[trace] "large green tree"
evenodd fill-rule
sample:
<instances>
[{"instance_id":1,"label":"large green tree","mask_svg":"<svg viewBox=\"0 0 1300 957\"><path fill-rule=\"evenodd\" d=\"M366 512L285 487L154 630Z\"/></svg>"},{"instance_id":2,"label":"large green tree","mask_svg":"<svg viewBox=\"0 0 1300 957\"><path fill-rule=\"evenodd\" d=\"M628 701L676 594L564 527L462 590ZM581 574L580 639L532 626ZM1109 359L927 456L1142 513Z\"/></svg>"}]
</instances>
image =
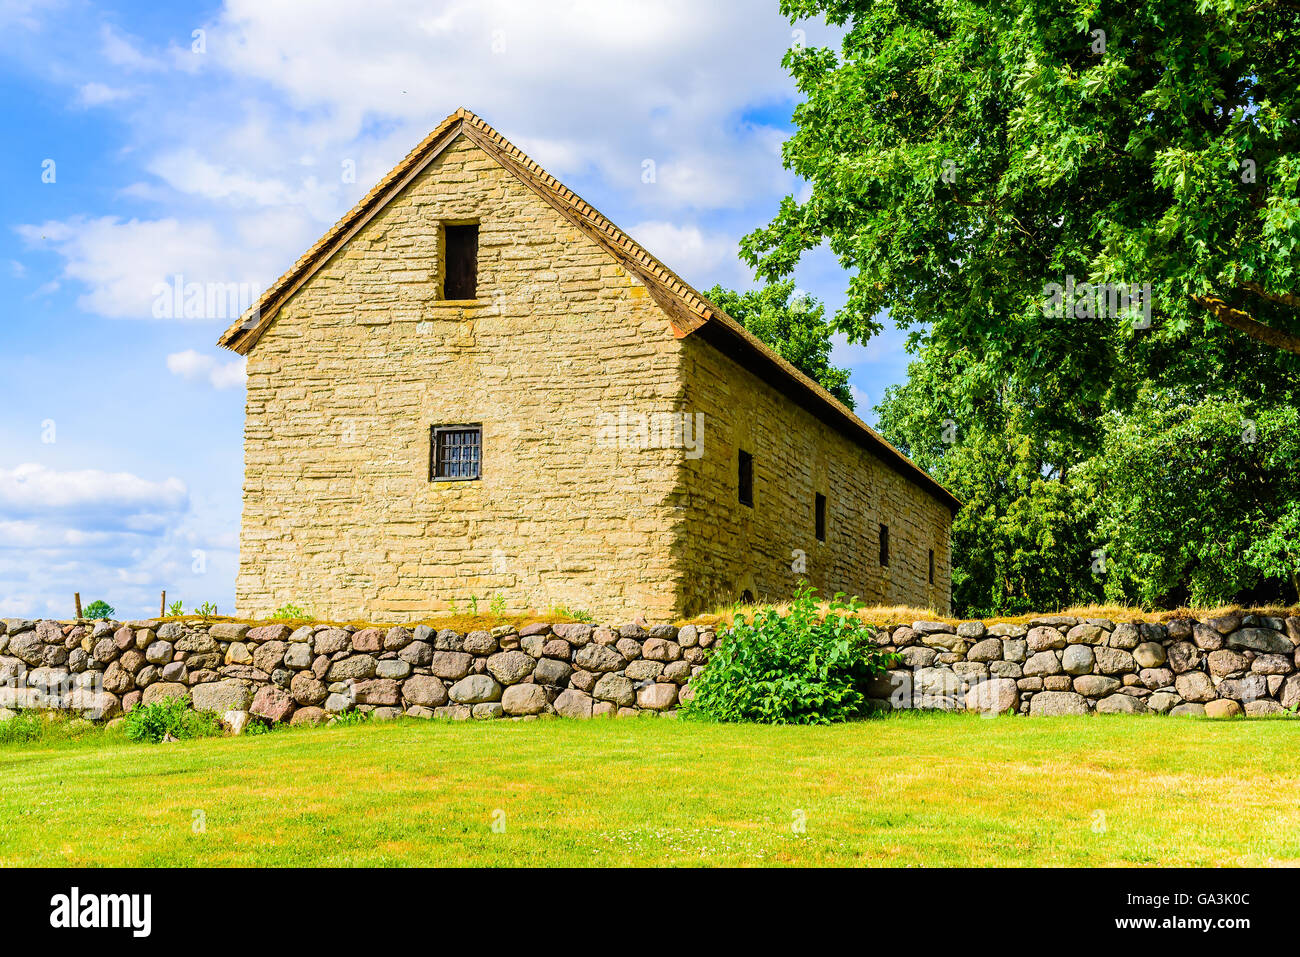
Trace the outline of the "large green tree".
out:
<instances>
[{"instance_id":1,"label":"large green tree","mask_svg":"<svg viewBox=\"0 0 1300 957\"><path fill-rule=\"evenodd\" d=\"M791 18L821 17L845 28L840 49L792 49L785 60L803 96L783 158L808 183L799 200L787 196L771 222L742 241L745 256L770 281L788 275L807 251L826 243L850 274L847 302L832 322L859 342L879 332L885 316L913 332L921 361L912 376L943 376L942 388L909 386L892 394L881 411L884 432L965 493L968 510L957 519L955 578L967 582L970 608L1017 603L1017 569L1037 560L1064 602L1093 595L1096 582L1076 578L1079 554L1110 546L1109 592L1153 602L1197 592L1192 576L1234 583L1239 592L1289 575L1282 541L1295 516L1286 495L1248 502L1248 482L1233 482L1217 506L1249 528L1250 571L1231 570L1223 555L1175 555L1171 513L1139 508L1136 489L1157 475L1121 455L1116 443L1140 441L1167 448L1178 423L1160 417L1157 399L1177 387L1185 417L1200 420L1225 405L1280 417L1300 387L1300 3L1191 0L1071 3L1052 0L782 0ZM1100 494L1164 547L1158 556L1122 544L1123 530L1101 519ZM1073 531L1062 545L1056 514L1080 500L1092 503L1088 546ZM1005 516L1021 514L1030 548L960 551L961 543L998 542L1014 532ZM1215 447L1225 468L1248 467L1222 441ZM938 421L951 416L959 442L941 444ZM1130 480L1100 481L1106 469L1118 470ZM1176 461L1205 479L1194 460Z\"/></svg>"},{"instance_id":2,"label":"large green tree","mask_svg":"<svg viewBox=\"0 0 1300 957\"><path fill-rule=\"evenodd\" d=\"M1104 449L1082 468L1082 483L1096 515L1097 534L1107 550L1106 594L1111 600L1169 607L1190 603L1210 606L1233 600L1296 600L1300 587L1300 414L1292 403L1267 407L1231 394L1201 396L1197 388L1163 387L1146 389L1130 413L1107 415Z\"/></svg>"},{"instance_id":3,"label":"large green tree","mask_svg":"<svg viewBox=\"0 0 1300 957\"><path fill-rule=\"evenodd\" d=\"M1166 0L1078 3L1049 0L781 0L790 17L821 17L848 28L841 49L793 48L784 59L805 99L795 110L796 131L783 147L785 163L809 183L805 200L786 197L772 223L744 239L742 250L767 279L785 277L806 251L826 242L853 276L836 324L860 339L879 331L883 309L900 325L922 327L943 350L976 349L999 370L1043 391L1037 415L1047 426L1067 429L1134 391L1138 380L1195 346L1199 368L1258 361L1295 375L1300 339L1300 8L1293 3ZM1151 323L1093 308L1044 310L1048 285L1089 283L1151 289Z\"/></svg>"},{"instance_id":4,"label":"large green tree","mask_svg":"<svg viewBox=\"0 0 1300 957\"><path fill-rule=\"evenodd\" d=\"M825 316L824 306L819 300L796 290L793 280L770 283L753 291L738 292L716 285L706 293L707 297L802 372L817 382L849 408L854 406L847 370L832 366L830 362L832 328Z\"/></svg>"}]
</instances>

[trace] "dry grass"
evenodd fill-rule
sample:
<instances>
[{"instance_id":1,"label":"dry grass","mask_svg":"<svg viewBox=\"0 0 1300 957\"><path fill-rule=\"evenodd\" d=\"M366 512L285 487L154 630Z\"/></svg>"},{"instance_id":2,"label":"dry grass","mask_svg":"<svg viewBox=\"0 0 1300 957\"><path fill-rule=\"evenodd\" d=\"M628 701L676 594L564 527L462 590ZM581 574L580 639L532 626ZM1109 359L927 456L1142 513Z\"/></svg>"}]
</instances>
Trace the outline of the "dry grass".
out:
<instances>
[{"instance_id":1,"label":"dry grass","mask_svg":"<svg viewBox=\"0 0 1300 957\"><path fill-rule=\"evenodd\" d=\"M309 625L324 625L336 627L376 628L385 629L398 625L409 628L425 624L435 630L448 629L462 633L474 631L487 631L504 625L517 628L534 623L558 623L579 621L577 617L562 611L539 613L530 611L524 614L451 614L406 621L339 620L308 618L281 618L251 619L217 615L204 617L199 615L165 616L147 620L163 623L172 622L188 624L228 622L260 626L281 624L293 628Z\"/></svg>"},{"instance_id":2,"label":"dry grass","mask_svg":"<svg viewBox=\"0 0 1300 957\"><path fill-rule=\"evenodd\" d=\"M1160 610L1108 605L1073 606L1063 609L977 619L964 619L940 614L934 609L902 605L862 607L857 616L870 623L880 625L910 624L915 621L941 621L955 624L964 620L980 620L989 625L997 623L1024 624L1034 619L1058 615L1109 620L1116 622L1134 621L1161 622L1183 618L1207 619L1249 613L1279 617L1300 616L1300 606L1243 607L1238 605ZM436 630L448 629L462 633L481 630L486 631L504 625L516 628L535 623L559 623L592 620L583 613L557 608L547 612L528 611L520 614L449 614L408 621L384 621L270 618L266 619L243 619L230 616L187 615L158 617L151 621L188 623L239 622L256 626L282 624L295 628L309 624L364 628L388 628L398 624L410 628L424 624ZM772 607L784 615L790 608L789 602L765 602L754 605L720 605L706 613L678 621L677 625L692 624L728 627L740 613L748 617ZM823 614L828 611L828 601L818 604Z\"/></svg>"},{"instance_id":3,"label":"dry grass","mask_svg":"<svg viewBox=\"0 0 1300 957\"><path fill-rule=\"evenodd\" d=\"M940 621L954 624L966 620L979 620L988 625L999 623L1024 624L1032 620L1057 615L1108 620L1116 622L1136 621L1162 622L1183 618L1205 619L1248 613L1281 617L1300 615L1300 606L1282 607L1275 606L1246 608L1236 605L1207 608L1183 608L1168 610L1148 610L1140 608L1108 605L1075 606L1055 611L1038 611L1028 614L975 619L965 619L942 615L930 608L896 605L863 607L857 614L862 620L879 625L909 624L915 621ZM782 614L788 613L791 604L784 602L753 605L737 605L724 606L679 623L709 624L722 627L729 626L739 613L747 617L772 607ZM828 601L818 604L823 614L828 611Z\"/></svg>"}]
</instances>

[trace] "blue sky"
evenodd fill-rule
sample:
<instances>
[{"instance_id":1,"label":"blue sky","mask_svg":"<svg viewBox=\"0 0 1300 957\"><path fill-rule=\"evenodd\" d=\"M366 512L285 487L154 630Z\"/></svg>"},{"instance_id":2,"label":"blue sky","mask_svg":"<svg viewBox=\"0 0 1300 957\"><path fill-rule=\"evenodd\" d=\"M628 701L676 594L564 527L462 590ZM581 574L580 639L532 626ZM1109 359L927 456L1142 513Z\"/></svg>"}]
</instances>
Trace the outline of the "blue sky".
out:
<instances>
[{"instance_id":1,"label":"blue sky","mask_svg":"<svg viewBox=\"0 0 1300 957\"><path fill-rule=\"evenodd\" d=\"M156 613L160 589L192 608L206 600L233 611L242 470L242 363L214 345L225 318L158 318L159 283L239 284L254 294L280 273L441 119L461 105L479 114L697 286L752 287L752 276L735 255L737 239L770 218L782 196L801 187L779 162L795 95L779 62L796 29L777 14L775 0L564 0L543 4L528 0L231 0L223 4L0 1L0 102L4 102L0 252L0 553L0 616L69 616L73 594L109 600L124 617ZM865 418L888 385L905 378L903 335L891 330L866 346L839 343L834 360L850 368ZM801 288L838 308L846 277L828 253L811 256L795 277ZM800 25L811 44L835 41L825 26ZM646 159L655 163L654 183L641 181Z\"/></svg>"}]
</instances>

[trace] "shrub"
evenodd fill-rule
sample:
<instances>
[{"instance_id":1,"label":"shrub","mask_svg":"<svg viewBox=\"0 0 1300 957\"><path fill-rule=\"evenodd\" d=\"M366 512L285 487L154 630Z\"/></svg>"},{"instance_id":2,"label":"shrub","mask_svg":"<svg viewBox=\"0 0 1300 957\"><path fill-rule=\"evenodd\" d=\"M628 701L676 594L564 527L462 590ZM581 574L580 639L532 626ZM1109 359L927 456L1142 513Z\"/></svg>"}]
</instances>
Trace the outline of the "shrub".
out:
<instances>
[{"instance_id":1,"label":"shrub","mask_svg":"<svg viewBox=\"0 0 1300 957\"><path fill-rule=\"evenodd\" d=\"M106 620L111 619L115 612L114 608L106 602L102 600L96 600L83 609L83 615L86 619L99 620Z\"/></svg>"},{"instance_id":2,"label":"shrub","mask_svg":"<svg viewBox=\"0 0 1300 957\"><path fill-rule=\"evenodd\" d=\"M687 714L722 721L752 721L777 724L825 724L867 714L866 682L897 662L897 656L883 652L872 643L872 628L855 615L862 604L837 592L823 617L814 598L815 589L801 582L785 615L773 608L757 611L749 621L740 614L715 648L702 672L690 682L695 695L683 708Z\"/></svg>"},{"instance_id":3,"label":"shrub","mask_svg":"<svg viewBox=\"0 0 1300 957\"><path fill-rule=\"evenodd\" d=\"M135 741L159 742L168 737L179 740L220 735L222 731L216 715L208 711L196 711L191 708L189 695L166 699L146 705L138 706L128 713L125 720L125 732L128 738Z\"/></svg>"},{"instance_id":4,"label":"shrub","mask_svg":"<svg viewBox=\"0 0 1300 957\"><path fill-rule=\"evenodd\" d=\"M312 620L305 608L301 607L294 603L289 602L276 609L272 616L273 619L286 620Z\"/></svg>"}]
</instances>

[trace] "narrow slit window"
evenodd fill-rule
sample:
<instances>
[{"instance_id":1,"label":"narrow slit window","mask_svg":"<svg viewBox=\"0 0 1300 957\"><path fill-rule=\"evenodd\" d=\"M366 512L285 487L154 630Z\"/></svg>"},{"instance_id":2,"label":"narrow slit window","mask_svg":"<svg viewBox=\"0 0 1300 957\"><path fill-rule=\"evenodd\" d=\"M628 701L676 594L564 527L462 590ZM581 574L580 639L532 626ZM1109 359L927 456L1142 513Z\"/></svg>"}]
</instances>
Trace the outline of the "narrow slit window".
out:
<instances>
[{"instance_id":1,"label":"narrow slit window","mask_svg":"<svg viewBox=\"0 0 1300 957\"><path fill-rule=\"evenodd\" d=\"M826 539L826 504L827 500L825 495L817 493L815 499L815 532L817 540L824 543Z\"/></svg>"},{"instance_id":2,"label":"narrow slit window","mask_svg":"<svg viewBox=\"0 0 1300 957\"><path fill-rule=\"evenodd\" d=\"M481 426L461 426L436 426L432 428L431 445L431 480L472 480L481 478L481 463L482 433Z\"/></svg>"},{"instance_id":3,"label":"narrow slit window","mask_svg":"<svg viewBox=\"0 0 1300 957\"><path fill-rule=\"evenodd\" d=\"M740 449L738 459L738 476L739 502L747 506L753 507L753 462L751 453Z\"/></svg>"},{"instance_id":4,"label":"narrow slit window","mask_svg":"<svg viewBox=\"0 0 1300 957\"><path fill-rule=\"evenodd\" d=\"M890 559L889 527L885 524L881 524L879 530L879 563L881 567L888 567Z\"/></svg>"},{"instance_id":5,"label":"narrow slit window","mask_svg":"<svg viewBox=\"0 0 1300 957\"><path fill-rule=\"evenodd\" d=\"M444 226L445 271L444 276L444 300L475 300L477 292L477 266L478 224L454 225L449 224Z\"/></svg>"},{"instance_id":6,"label":"narrow slit window","mask_svg":"<svg viewBox=\"0 0 1300 957\"><path fill-rule=\"evenodd\" d=\"M933 585L935 581L935 557L934 552L932 549L928 551L928 584Z\"/></svg>"}]
</instances>

